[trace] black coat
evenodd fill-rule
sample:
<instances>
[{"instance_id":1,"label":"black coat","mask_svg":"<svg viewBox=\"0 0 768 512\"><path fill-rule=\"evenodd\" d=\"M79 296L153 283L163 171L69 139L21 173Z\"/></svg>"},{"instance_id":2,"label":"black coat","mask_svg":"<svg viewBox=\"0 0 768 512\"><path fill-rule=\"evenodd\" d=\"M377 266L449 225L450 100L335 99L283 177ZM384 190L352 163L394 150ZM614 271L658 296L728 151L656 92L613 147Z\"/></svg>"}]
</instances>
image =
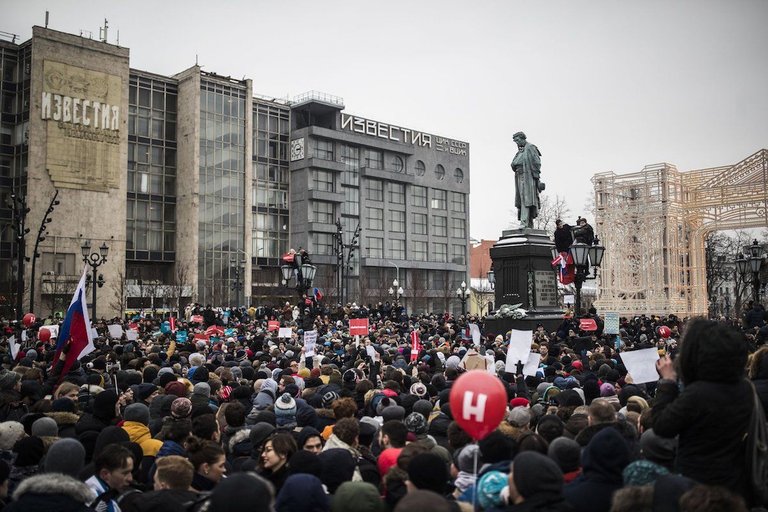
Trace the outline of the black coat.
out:
<instances>
[{"instance_id":1,"label":"black coat","mask_svg":"<svg viewBox=\"0 0 768 512\"><path fill-rule=\"evenodd\" d=\"M747 497L744 436L747 431L753 405L751 388L746 380L731 382L717 382L698 380L690 384L681 392L676 384L666 381L659 385L653 410L653 429L657 435L670 438L679 435L678 452L675 467L682 475L704 484L722 486Z\"/></svg>"}]
</instances>

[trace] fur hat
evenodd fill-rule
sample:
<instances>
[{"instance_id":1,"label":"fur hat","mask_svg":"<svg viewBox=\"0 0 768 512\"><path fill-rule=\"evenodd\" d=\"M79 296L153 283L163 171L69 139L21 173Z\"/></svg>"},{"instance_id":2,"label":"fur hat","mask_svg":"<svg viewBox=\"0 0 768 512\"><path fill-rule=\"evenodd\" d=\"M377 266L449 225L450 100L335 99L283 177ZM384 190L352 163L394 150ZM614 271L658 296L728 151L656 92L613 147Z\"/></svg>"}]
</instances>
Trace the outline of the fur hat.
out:
<instances>
[{"instance_id":1,"label":"fur hat","mask_svg":"<svg viewBox=\"0 0 768 512\"><path fill-rule=\"evenodd\" d=\"M0 450L11 450L17 441L25 435L24 427L20 422L14 421L6 421L1 423L0 424Z\"/></svg>"}]
</instances>

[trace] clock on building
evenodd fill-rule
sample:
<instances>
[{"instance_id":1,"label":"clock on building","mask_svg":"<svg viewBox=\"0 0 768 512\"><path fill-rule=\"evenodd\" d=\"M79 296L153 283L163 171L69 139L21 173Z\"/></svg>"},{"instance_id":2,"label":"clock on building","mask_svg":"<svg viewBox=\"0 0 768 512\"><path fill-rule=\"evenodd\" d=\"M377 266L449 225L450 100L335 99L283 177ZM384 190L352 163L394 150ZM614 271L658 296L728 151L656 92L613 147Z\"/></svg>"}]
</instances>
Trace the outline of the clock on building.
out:
<instances>
[{"instance_id":1,"label":"clock on building","mask_svg":"<svg viewBox=\"0 0 768 512\"><path fill-rule=\"evenodd\" d=\"M290 160L293 161L299 160L304 158L304 138L302 138L291 140L290 147Z\"/></svg>"}]
</instances>

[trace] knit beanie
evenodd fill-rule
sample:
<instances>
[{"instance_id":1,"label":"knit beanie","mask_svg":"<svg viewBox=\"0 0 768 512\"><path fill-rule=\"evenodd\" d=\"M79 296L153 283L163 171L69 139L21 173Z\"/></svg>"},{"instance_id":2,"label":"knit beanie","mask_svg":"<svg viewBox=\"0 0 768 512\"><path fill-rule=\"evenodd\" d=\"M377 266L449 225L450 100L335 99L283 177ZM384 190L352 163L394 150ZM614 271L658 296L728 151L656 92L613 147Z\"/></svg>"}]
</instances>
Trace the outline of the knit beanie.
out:
<instances>
[{"instance_id":1,"label":"knit beanie","mask_svg":"<svg viewBox=\"0 0 768 512\"><path fill-rule=\"evenodd\" d=\"M164 389L166 395L174 395L177 397L186 397L187 392L186 387L183 383L177 380L175 380L166 384Z\"/></svg>"},{"instance_id":2,"label":"knit beanie","mask_svg":"<svg viewBox=\"0 0 768 512\"><path fill-rule=\"evenodd\" d=\"M58 426L55 420L49 417L43 417L38 419L33 423L31 431L32 436L41 437L54 437L58 436Z\"/></svg>"},{"instance_id":3,"label":"knit beanie","mask_svg":"<svg viewBox=\"0 0 768 512\"><path fill-rule=\"evenodd\" d=\"M20 422L14 421L7 421L0 423L0 450L8 451L12 449L16 442L24 436L24 427Z\"/></svg>"},{"instance_id":4,"label":"knit beanie","mask_svg":"<svg viewBox=\"0 0 768 512\"><path fill-rule=\"evenodd\" d=\"M483 510L503 506L501 492L508 483L508 475L500 471L492 470L484 474L480 479L478 483L477 500Z\"/></svg>"},{"instance_id":5,"label":"knit beanie","mask_svg":"<svg viewBox=\"0 0 768 512\"><path fill-rule=\"evenodd\" d=\"M291 512L299 510L310 512L317 512L329 510L330 502L329 496L326 494L321 481L318 477L308 474L293 474L286 479L282 486L275 503L275 510Z\"/></svg>"},{"instance_id":6,"label":"knit beanie","mask_svg":"<svg viewBox=\"0 0 768 512\"><path fill-rule=\"evenodd\" d=\"M565 437L558 437L551 442L548 449L548 456L557 463L563 473L568 473L576 470L580 467L581 447L576 441Z\"/></svg>"},{"instance_id":7,"label":"knit beanie","mask_svg":"<svg viewBox=\"0 0 768 512\"><path fill-rule=\"evenodd\" d=\"M0 390L9 390L14 388L17 382L18 382L22 379L19 374L13 371L6 371L0 375Z\"/></svg>"},{"instance_id":8,"label":"knit beanie","mask_svg":"<svg viewBox=\"0 0 768 512\"><path fill-rule=\"evenodd\" d=\"M295 417L297 409L296 402L288 393L283 393L275 402L274 406L274 410L275 414L278 419L288 417Z\"/></svg>"},{"instance_id":9,"label":"knit beanie","mask_svg":"<svg viewBox=\"0 0 768 512\"><path fill-rule=\"evenodd\" d=\"M321 480L326 486L330 494L334 494L342 483L352 480L356 466L356 462L351 454L348 450L340 448L335 448L323 451L318 455L322 465L322 473Z\"/></svg>"},{"instance_id":10,"label":"knit beanie","mask_svg":"<svg viewBox=\"0 0 768 512\"><path fill-rule=\"evenodd\" d=\"M38 437L27 437L18 441L14 446L13 450L17 455L14 466L19 467L37 466L45 453L43 441Z\"/></svg>"},{"instance_id":11,"label":"knit beanie","mask_svg":"<svg viewBox=\"0 0 768 512\"><path fill-rule=\"evenodd\" d=\"M659 476L665 475L670 473L668 469L660 465L650 461L641 459L633 462L626 466L622 473L624 484L627 486L640 486L653 484Z\"/></svg>"},{"instance_id":12,"label":"knit beanie","mask_svg":"<svg viewBox=\"0 0 768 512\"><path fill-rule=\"evenodd\" d=\"M344 482L338 489L334 495L331 510L333 512L383 512L387 509L380 497L379 492L373 484L366 482Z\"/></svg>"},{"instance_id":13,"label":"knit beanie","mask_svg":"<svg viewBox=\"0 0 768 512\"><path fill-rule=\"evenodd\" d=\"M384 409L381 415L382 417L382 421L385 422L390 420L394 420L403 421L405 417L405 410L402 406L394 405Z\"/></svg>"},{"instance_id":14,"label":"knit beanie","mask_svg":"<svg viewBox=\"0 0 768 512\"><path fill-rule=\"evenodd\" d=\"M323 473L322 464L317 454L301 449L299 449L290 459L288 465L290 474L307 474L322 478Z\"/></svg>"},{"instance_id":15,"label":"knit beanie","mask_svg":"<svg viewBox=\"0 0 768 512\"><path fill-rule=\"evenodd\" d=\"M518 454L512 463L514 484L522 498L528 498L538 493L544 493L552 495L561 495L564 481L562 472L555 462L543 454L532 451L525 451Z\"/></svg>"},{"instance_id":16,"label":"knit beanie","mask_svg":"<svg viewBox=\"0 0 768 512\"><path fill-rule=\"evenodd\" d=\"M68 398L60 398L53 401L51 405L51 412L66 412L75 413L76 409L75 402Z\"/></svg>"},{"instance_id":17,"label":"knit beanie","mask_svg":"<svg viewBox=\"0 0 768 512\"><path fill-rule=\"evenodd\" d=\"M206 382L199 382L193 386L193 394L203 396L210 399L211 390L210 385Z\"/></svg>"},{"instance_id":18,"label":"knit beanie","mask_svg":"<svg viewBox=\"0 0 768 512\"><path fill-rule=\"evenodd\" d=\"M417 489L433 491L441 495L445 494L447 482L449 476L445 463L442 458L431 452L419 454L412 458L408 465L407 471L409 479Z\"/></svg>"},{"instance_id":19,"label":"knit beanie","mask_svg":"<svg viewBox=\"0 0 768 512\"><path fill-rule=\"evenodd\" d=\"M149 408L142 403L133 403L126 408L123 415L124 421L130 421L148 425L150 418Z\"/></svg>"},{"instance_id":20,"label":"knit beanie","mask_svg":"<svg viewBox=\"0 0 768 512\"><path fill-rule=\"evenodd\" d=\"M44 471L47 473L62 473L77 478L84 466L86 453L84 447L78 440L70 438L65 438L57 441L50 447L46 456L44 464Z\"/></svg>"},{"instance_id":21,"label":"knit beanie","mask_svg":"<svg viewBox=\"0 0 768 512\"><path fill-rule=\"evenodd\" d=\"M192 409L192 405L191 401L187 398L183 397L179 397L174 400L171 406L171 413L173 417L178 418L185 418L189 416Z\"/></svg>"}]
</instances>

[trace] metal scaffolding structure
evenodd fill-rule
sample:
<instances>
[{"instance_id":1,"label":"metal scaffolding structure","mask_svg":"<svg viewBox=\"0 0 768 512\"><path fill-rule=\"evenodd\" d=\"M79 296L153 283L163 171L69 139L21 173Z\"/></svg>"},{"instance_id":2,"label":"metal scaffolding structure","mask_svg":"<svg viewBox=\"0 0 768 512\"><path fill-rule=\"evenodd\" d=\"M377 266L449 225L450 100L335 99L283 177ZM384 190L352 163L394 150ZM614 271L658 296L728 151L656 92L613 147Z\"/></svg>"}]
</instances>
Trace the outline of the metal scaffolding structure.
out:
<instances>
[{"instance_id":1,"label":"metal scaffolding structure","mask_svg":"<svg viewBox=\"0 0 768 512\"><path fill-rule=\"evenodd\" d=\"M706 315L708 302L706 286L705 237L713 231L768 227L768 150L762 149L734 165L689 171L678 171L674 165L665 163L646 166L639 172L623 175L607 172L594 174L596 231L606 249L602 267L595 306L602 311L614 311L624 315L647 314Z\"/></svg>"}]
</instances>

